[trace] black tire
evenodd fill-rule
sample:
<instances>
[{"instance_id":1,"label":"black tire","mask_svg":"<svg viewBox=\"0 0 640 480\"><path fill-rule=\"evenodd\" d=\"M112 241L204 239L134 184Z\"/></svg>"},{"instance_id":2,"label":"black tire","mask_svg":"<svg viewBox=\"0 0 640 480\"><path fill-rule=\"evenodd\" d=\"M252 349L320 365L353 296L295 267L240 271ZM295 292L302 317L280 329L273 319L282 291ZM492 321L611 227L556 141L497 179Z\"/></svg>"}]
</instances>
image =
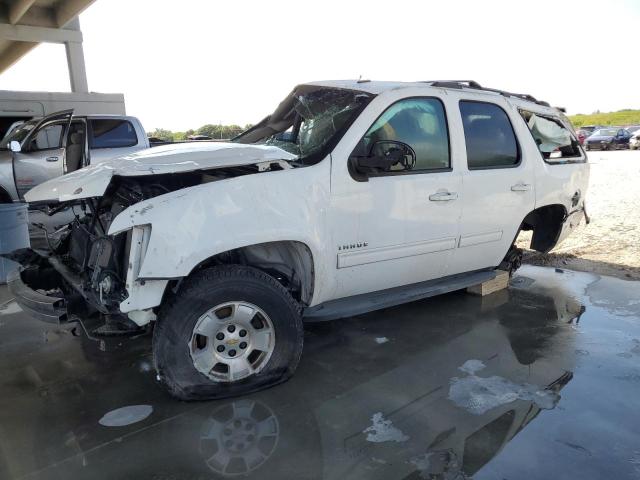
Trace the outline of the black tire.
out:
<instances>
[{"instance_id":1,"label":"black tire","mask_svg":"<svg viewBox=\"0 0 640 480\"><path fill-rule=\"evenodd\" d=\"M179 291L165 302L160 311L153 338L153 350L155 367L159 378L173 396L183 400L199 400L230 397L264 389L285 381L292 376L299 362L303 346L303 329L300 306L283 286L272 277L257 269L250 267L231 265L211 268L200 271L185 280ZM275 343L273 352L262 370L238 381L220 382L213 380L196 370L192 361L189 344L196 322L208 310L215 306L230 301L249 301L263 310L270 318L275 331Z\"/></svg>"}]
</instances>

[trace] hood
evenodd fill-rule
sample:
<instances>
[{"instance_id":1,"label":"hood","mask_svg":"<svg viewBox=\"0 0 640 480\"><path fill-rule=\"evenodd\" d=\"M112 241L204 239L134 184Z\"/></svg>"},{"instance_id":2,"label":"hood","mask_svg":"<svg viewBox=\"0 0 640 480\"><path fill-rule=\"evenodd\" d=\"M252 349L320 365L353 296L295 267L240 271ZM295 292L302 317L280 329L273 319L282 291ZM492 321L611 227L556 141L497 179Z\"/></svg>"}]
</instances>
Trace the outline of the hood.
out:
<instances>
[{"instance_id":1,"label":"hood","mask_svg":"<svg viewBox=\"0 0 640 480\"><path fill-rule=\"evenodd\" d=\"M105 161L45 182L31 189L24 197L28 202L49 201L69 201L103 195L113 176L143 176L184 172L255 164L265 162L283 160L296 160L296 156L274 146L216 142L189 143L172 144L155 147Z\"/></svg>"}]
</instances>

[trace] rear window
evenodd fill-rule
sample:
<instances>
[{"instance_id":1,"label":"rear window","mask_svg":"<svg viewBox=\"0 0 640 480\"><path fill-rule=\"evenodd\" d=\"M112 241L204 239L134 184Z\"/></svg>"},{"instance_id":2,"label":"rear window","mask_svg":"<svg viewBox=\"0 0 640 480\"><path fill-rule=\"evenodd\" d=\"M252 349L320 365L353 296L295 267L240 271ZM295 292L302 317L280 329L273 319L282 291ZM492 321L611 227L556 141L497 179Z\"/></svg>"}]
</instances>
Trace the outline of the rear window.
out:
<instances>
[{"instance_id":1,"label":"rear window","mask_svg":"<svg viewBox=\"0 0 640 480\"><path fill-rule=\"evenodd\" d=\"M92 135L92 148L98 149L101 148L118 148L134 146L138 143L137 135L133 126L130 121L117 119L91 119Z\"/></svg>"},{"instance_id":2,"label":"rear window","mask_svg":"<svg viewBox=\"0 0 640 480\"><path fill-rule=\"evenodd\" d=\"M519 110L526 123L542 156L548 163L561 162L565 159L569 161L581 160L584 157L578 141L573 134L559 119L534 113L524 110Z\"/></svg>"},{"instance_id":3,"label":"rear window","mask_svg":"<svg viewBox=\"0 0 640 480\"><path fill-rule=\"evenodd\" d=\"M496 104L472 101L460 101L460 110L464 128L468 168L473 169L500 168L512 167L519 164L519 149L511 123L505 111Z\"/></svg>"}]
</instances>

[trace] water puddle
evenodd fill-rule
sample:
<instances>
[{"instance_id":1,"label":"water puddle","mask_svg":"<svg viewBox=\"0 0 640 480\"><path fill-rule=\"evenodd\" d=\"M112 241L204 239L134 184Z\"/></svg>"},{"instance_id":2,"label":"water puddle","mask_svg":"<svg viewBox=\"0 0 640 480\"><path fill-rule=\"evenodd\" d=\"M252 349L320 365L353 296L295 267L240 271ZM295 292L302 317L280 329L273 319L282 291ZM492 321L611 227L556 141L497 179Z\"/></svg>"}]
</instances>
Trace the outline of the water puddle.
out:
<instances>
[{"instance_id":1,"label":"water puddle","mask_svg":"<svg viewBox=\"0 0 640 480\"><path fill-rule=\"evenodd\" d=\"M108 427L115 427L126 426L146 419L153 412L153 407L149 405L134 405L118 408L107 413L99 420L99 424Z\"/></svg>"},{"instance_id":2,"label":"water puddle","mask_svg":"<svg viewBox=\"0 0 640 480\"><path fill-rule=\"evenodd\" d=\"M12 300L5 303L0 303L0 315L9 315L18 313L22 311L22 310L15 301Z\"/></svg>"},{"instance_id":3,"label":"water puddle","mask_svg":"<svg viewBox=\"0 0 640 480\"><path fill-rule=\"evenodd\" d=\"M393 425L391 420L386 420L380 411L372 416L372 425L363 430L363 433L367 433L367 437L366 440L374 443L391 442L389 441L398 442L403 442L409 439L409 436L405 435L402 431L394 426Z\"/></svg>"},{"instance_id":4,"label":"water puddle","mask_svg":"<svg viewBox=\"0 0 640 480\"><path fill-rule=\"evenodd\" d=\"M542 389L537 386L529 384L518 384L500 376L482 377L477 376L476 373L486 367L480 360L468 360L459 369L469 375L465 377L453 377L450 382L449 399L458 406L476 415L481 415L493 408L519 400L531 401L542 409L550 409L554 408L560 396L554 392Z\"/></svg>"}]
</instances>

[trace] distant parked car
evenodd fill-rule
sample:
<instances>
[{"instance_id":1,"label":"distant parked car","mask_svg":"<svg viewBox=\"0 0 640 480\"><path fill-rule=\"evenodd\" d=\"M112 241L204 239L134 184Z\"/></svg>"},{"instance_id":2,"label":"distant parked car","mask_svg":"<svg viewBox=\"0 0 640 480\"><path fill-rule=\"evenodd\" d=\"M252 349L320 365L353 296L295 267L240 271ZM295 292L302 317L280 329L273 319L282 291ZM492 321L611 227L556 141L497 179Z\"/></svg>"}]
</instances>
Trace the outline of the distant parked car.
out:
<instances>
[{"instance_id":1,"label":"distant parked car","mask_svg":"<svg viewBox=\"0 0 640 480\"><path fill-rule=\"evenodd\" d=\"M585 150L611 150L624 149L628 148L631 135L626 129L615 127L598 129L585 141Z\"/></svg>"},{"instance_id":2,"label":"distant parked car","mask_svg":"<svg viewBox=\"0 0 640 480\"><path fill-rule=\"evenodd\" d=\"M632 135L629 141L629 147L631 150L635 150L640 149L640 129L637 129Z\"/></svg>"},{"instance_id":3,"label":"distant parked car","mask_svg":"<svg viewBox=\"0 0 640 480\"><path fill-rule=\"evenodd\" d=\"M193 141L203 141L212 140L212 137L205 135L191 135L187 137L188 140Z\"/></svg>"},{"instance_id":4,"label":"distant parked car","mask_svg":"<svg viewBox=\"0 0 640 480\"><path fill-rule=\"evenodd\" d=\"M630 133L633 134L640 130L640 125L631 125L624 128Z\"/></svg>"},{"instance_id":5,"label":"distant parked car","mask_svg":"<svg viewBox=\"0 0 640 480\"><path fill-rule=\"evenodd\" d=\"M595 125L588 125L586 126L581 126L579 129L587 132L588 133L587 137L588 136L592 134L597 130L604 128L606 128L605 126Z\"/></svg>"},{"instance_id":6,"label":"distant parked car","mask_svg":"<svg viewBox=\"0 0 640 480\"><path fill-rule=\"evenodd\" d=\"M72 110L65 110L40 118L36 118L13 126L0 142L0 203L6 203L23 201L25 192L46 181L69 173L89 165L94 165L121 156L149 148L150 144L140 121L136 117L115 115L74 115Z\"/></svg>"}]
</instances>

